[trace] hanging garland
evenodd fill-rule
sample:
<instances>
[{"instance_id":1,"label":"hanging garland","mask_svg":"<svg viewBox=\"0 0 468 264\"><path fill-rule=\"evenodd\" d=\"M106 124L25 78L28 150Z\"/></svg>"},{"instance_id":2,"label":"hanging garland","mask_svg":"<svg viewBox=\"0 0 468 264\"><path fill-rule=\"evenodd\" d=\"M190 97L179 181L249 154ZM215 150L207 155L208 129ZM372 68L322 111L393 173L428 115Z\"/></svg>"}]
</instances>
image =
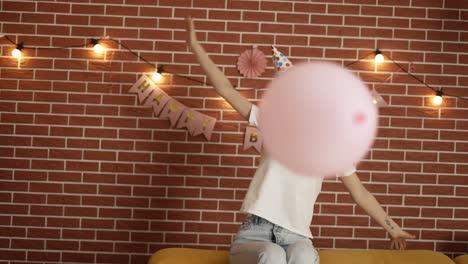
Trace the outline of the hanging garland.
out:
<instances>
[{"instance_id":1,"label":"hanging garland","mask_svg":"<svg viewBox=\"0 0 468 264\"><path fill-rule=\"evenodd\" d=\"M146 107L151 107L156 116L170 120L171 127L182 128L186 128L192 136L203 134L209 141L216 122L215 118L202 114L187 107L180 103L160 89L154 81L160 80L164 72L205 85L212 85L208 82L205 82L191 77L166 71L162 65L157 66L144 58L117 39L109 38L105 39L114 42L131 53L144 62L154 68L153 81L144 75L130 88L129 93L137 93L139 103ZM253 78L261 75L264 71L266 67L266 60L263 53L254 46L251 50L247 50L242 53L239 58L237 64L239 72L244 76L248 78ZM20 59L24 49L56 49L85 48L91 45L97 53L103 52L104 48L101 44L101 39L90 39L86 44L56 47L40 47L30 48L24 45L24 42L16 43L7 36L0 33L0 38L4 37L6 39L16 47L12 52L13 57ZM404 72L428 88L436 94L433 100L439 104L442 102L442 96L447 96L467 100L468 98L449 94L443 91L442 88L436 88L429 85L415 75L410 72L412 68L412 64L410 64L410 69L406 69L390 57L386 55L392 63L398 67L398 71ZM262 137L260 132L257 128L248 126L246 129L244 141L244 149L253 147L261 153ZM284 71L293 66L291 62L280 52L273 46L272 48L274 65L276 70L280 72ZM374 54L376 63L382 63L385 59L384 54L378 48L374 52L366 54L362 57L345 65L347 67L363 60ZM373 101L379 108L387 105L383 99L374 88L371 93L373 97ZM386 82L392 78L392 74L384 81Z\"/></svg>"},{"instance_id":2,"label":"hanging garland","mask_svg":"<svg viewBox=\"0 0 468 264\"><path fill-rule=\"evenodd\" d=\"M202 114L185 106L170 96L161 89L149 78L145 75L142 75L138 81L129 89L129 93L138 93L138 101L146 107L151 107L156 116L163 119L167 119L170 121L171 127L182 128L187 128L191 136L196 136L203 134L207 140L210 140L213 129L216 122L215 118Z\"/></svg>"}]
</instances>

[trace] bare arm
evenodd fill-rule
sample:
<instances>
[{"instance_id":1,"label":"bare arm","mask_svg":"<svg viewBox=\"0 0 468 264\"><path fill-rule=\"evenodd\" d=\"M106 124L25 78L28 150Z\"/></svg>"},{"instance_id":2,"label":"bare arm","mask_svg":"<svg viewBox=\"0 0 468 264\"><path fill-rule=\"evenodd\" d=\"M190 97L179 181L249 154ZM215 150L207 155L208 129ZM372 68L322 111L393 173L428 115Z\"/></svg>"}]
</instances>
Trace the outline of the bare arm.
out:
<instances>
[{"instance_id":1,"label":"bare arm","mask_svg":"<svg viewBox=\"0 0 468 264\"><path fill-rule=\"evenodd\" d=\"M411 239L416 237L402 230L387 214L383 209L379 203L371 193L363 186L358 177L355 173L352 175L340 178L350 193L354 201L371 217L376 221L391 235L392 239L391 248L402 249L406 249L406 239Z\"/></svg>"},{"instance_id":2,"label":"bare arm","mask_svg":"<svg viewBox=\"0 0 468 264\"><path fill-rule=\"evenodd\" d=\"M235 89L231 84L224 74L214 63L209 57L206 52L200 44L196 38L193 22L191 18L187 18L186 21L187 32L188 36L187 43L189 47L197 59L200 64L202 68L213 85L216 91L230 104L246 119L248 118L252 104Z\"/></svg>"}]
</instances>

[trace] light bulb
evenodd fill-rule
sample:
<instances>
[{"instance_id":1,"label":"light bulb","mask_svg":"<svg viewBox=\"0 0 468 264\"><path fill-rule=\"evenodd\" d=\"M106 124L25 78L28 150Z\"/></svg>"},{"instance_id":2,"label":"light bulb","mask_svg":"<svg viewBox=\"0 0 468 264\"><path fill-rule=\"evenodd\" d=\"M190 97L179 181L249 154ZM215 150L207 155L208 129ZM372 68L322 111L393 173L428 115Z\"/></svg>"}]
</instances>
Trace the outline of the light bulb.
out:
<instances>
[{"instance_id":1,"label":"light bulb","mask_svg":"<svg viewBox=\"0 0 468 264\"><path fill-rule=\"evenodd\" d=\"M384 57L381 53L377 54L376 54L375 58L375 62L379 64L384 62L385 58Z\"/></svg>"},{"instance_id":2,"label":"light bulb","mask_svg":"<svg viewBox=\"0 0 468 264\"><path fill-rule=\"evenodd\" d=\"M443 101L443 100L442 96L438 95L436 95L433 99L433 103L436 105L440 105Z\"/></svg>"},{"instance_id":3,"label":"light bulb","mask_svg":"<svg viewBox=\"0 0 468 264\"><path fill-rule=\"evenodd\" d=\"M98 54L99 54L103 53L104 49L104 48L100 43L99 45L99 40L97 39L93 39L92 37L90 44L94 45L93 46L94 52Z\"/></svg>"},{"instance_id":4,"label":"light bulb","mask_svg":"<svg viewBox=\"0 0 468 264\"><path fill-rule=\"evenodd\" d=\"M12 54L12 56L16 58L20 58L22 54L21 50L20 50L16 48L16 49L13 50L11 54Z\"/></svg>"},{"instance_id":5,"label":"light bulb","mask_svg":"<svg viewBox=\"0 0 468 264\"><path fill-rule=\"evenodd\" d=\"M157 71L155 71L152 76L152 79L156 82L160 82L162 79L162 74Z\"/></svg>"},{"instance_id":6,"label":"light bulb","mask_svg":"<svg viewBox=\"0 0 468 264\"><path fill-rule=\"evenodd\" d=\"M440 88L440 89L436 91L436 95L433 99L433 103L436 105L440 105L443 101L442 95L443 96L442 88Z\"/></svg>"},{"instance_id":7,"label":"light bulb","mask_svg":"<svg viewBox=\"0 0 468 264\"><path fill-rule=\"evenodd\" d=\"M156 71L153 73L152 78L155 82L159 82L161 81L163 77L162 74L164 70L164 66L162 65L156 67Z\"/></svg>"},{"instance_id":8,"label":"light bulb","mask_svg":"<svg viewBox=\"0 0 468 264\"><path fill-rule=\"evenodd\" d=\"M104 47L100 44L95 44L93 48L95 52L96 53L100 54L103 53L104 49Z\"/></svg>"},{"instance_id":9,"label":"light bulb","mask_svg":"<svg viewBox=\"0 0 468 264\"><path fill-rule=\"evenodd\" d=\"M372 102L373 104L377 104L377 99L373 98L372 97Z\"/></svg>"},{"instance_id":10,"label":"light bulb","mask_svg":"<svg viewBox=\"0 0 468 264\"><path fill-rule=\"evenodd\" d=\"M384 62L385 59L382 53L379 49L377 49L374 51L375 57L375 63L379 64Z\"/></svg>"},{"instance_id":11,"label":"light bulb","mask_svg":"<svg viewBox=\"0 0 468 264\"><path fill-rule=\"evenodd\" d=\"M21 51L24 47L23 42L19 43L21 44L16 44L16 48L12 51L11 55L16 58L20 58L22 54L22 51Z\"/></svg>"}]
</instances>

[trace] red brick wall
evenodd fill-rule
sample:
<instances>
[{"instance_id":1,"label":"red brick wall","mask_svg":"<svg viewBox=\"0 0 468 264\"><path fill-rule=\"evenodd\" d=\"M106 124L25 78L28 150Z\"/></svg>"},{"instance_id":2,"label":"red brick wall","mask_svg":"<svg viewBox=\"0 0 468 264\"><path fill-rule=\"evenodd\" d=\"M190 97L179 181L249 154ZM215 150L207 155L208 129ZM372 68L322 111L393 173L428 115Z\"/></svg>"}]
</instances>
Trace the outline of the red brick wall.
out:
<instances>
[{"instance_id":1,"label":"red brick wall","mask_svg":"<svg viewBox=\"0 0 468 264\"><path fill-rule=\"evenodd\" d=\"M0 39L0 258L20 263L49 262L145 263L151 253L162 247L173 246L227 248L243 216L237 212L259 159L255 152L242 150L243 130L246 124L210 87L175 77L164 89L182 103L218 119L211 141L189 136L185 130L170 128L168 121L153 117L150 109L141 107L133 94L126 92L140 75L152 69L122 48L108 53L110 60L104 61L88 49L78 48L67 50L28 50L20 68L10 54L13 46L4 39ZM216 62L249 99L257 100L274 72L270 61L268 72L260 78L249 80L240 77L235 66L238 55L255 43L269 56L269 45L274 44L294 62L310 59L323 59L349 63L378 47L406 67L413 61L415 74L431 85L444 88L447 93L468 96L468 7L465 0L353 0L307 1L124 0L38 1L5 1L1 3L0 30L16 41L23 41L27 47L36 46L44 47L83 44L92 37L109 36L120 40L149 60L166 65L168 71L202 79L203 75L193 56L186 51L183 18L189 14L195 18L199 37ZM379 134L375 145L368 157L359 167L359 177L399 224L419 237L409 243L409 248L435 250L454 255L467 251L468 231L468 101L447 97L440 108L431 105L432 92L401 72L394 74L391 81L382 83L396 69L389 62L374 72L372 61L366 60L349 67L385 97L390 106L381 110ZM325 183L316 208L313 230L318 248L385 248L389 245L385 232L356 207L339 182L332 181Z\"/></svg>"}]
</instances>

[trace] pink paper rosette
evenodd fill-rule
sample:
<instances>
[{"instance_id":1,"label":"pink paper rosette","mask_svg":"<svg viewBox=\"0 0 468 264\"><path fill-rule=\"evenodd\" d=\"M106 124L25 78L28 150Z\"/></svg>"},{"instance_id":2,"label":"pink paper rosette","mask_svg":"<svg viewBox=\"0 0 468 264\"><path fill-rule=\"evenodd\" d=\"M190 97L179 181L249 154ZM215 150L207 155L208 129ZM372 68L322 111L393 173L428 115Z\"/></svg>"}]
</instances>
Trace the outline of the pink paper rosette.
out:
<instances>
[{"instance_id":1,"label":"pink paper rosette","mask_svg":"<svg viewBox=\"0 0 468 264\"><path fill-rule=\"evenodd\" d=\"M240 73L244 76L248 78L254 78L261 75L265 71L267 64L267 60L263 52L254 46L253 48L245 51L239 56L237 63L237 67Z\"/></svg>"}]
</instances>

